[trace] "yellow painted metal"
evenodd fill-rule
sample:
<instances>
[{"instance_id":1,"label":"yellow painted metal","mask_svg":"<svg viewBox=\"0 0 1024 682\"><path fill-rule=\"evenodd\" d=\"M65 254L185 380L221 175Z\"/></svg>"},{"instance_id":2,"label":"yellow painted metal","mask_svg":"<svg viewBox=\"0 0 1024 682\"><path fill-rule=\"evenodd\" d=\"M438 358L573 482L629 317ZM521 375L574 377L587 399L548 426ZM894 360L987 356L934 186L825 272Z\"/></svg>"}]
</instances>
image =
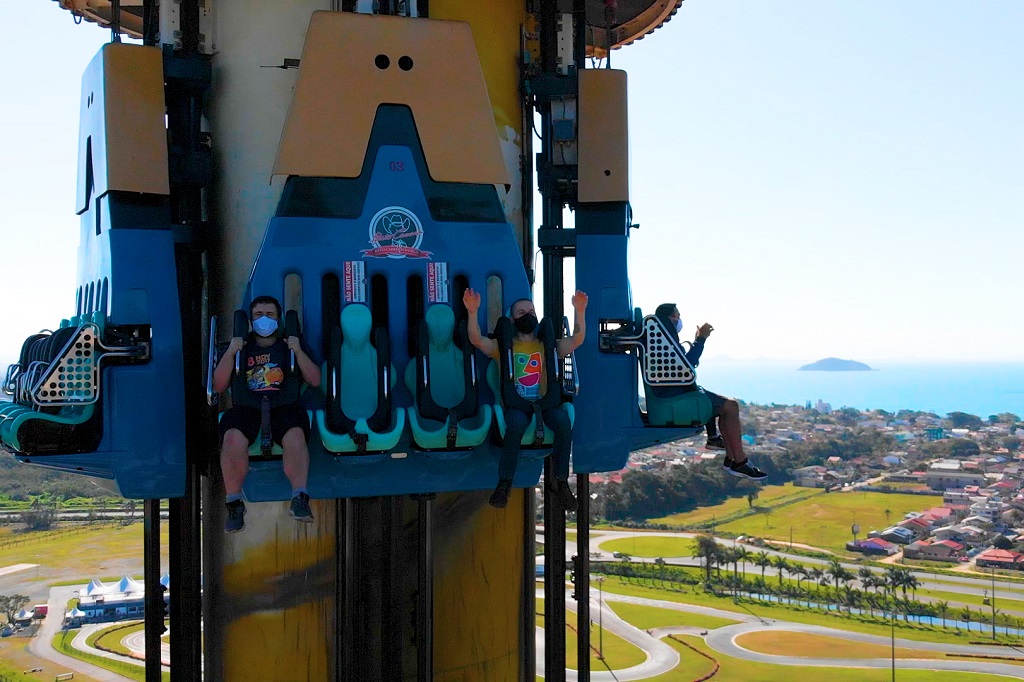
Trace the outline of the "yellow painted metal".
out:
<instances>
[{"instance_id":1,"label":"yellow painted metal","mask_svg":"<svg viewBox=\"0 0 1024 682\"><path fill-rule=\"evenodd\" d=\"M523 138L523 100L521 96L519 65L521 61L522 29L527 17L524 0L430 0L430 14L431 18L463 21L470 25L485 80L504 161L510 180L508 191L502 196L507 218L516 232L520 244L524 244L523 233L530 220L524 213L522 194L523 183L521 158L525 144L529 149L529 142Z\"/></svg>"},{"instance_id":2,"label":"yellow painted metal","mask_svg":"<svg viewBox=\"0 0 1024 682\"><path fill-rule=\"evenodd\" d=\"M334 501L312 501L312 508L317 521L312 525L300 524L287 516L284 503L250 504L245 526L246 544L233 543L224 556L220 608L231 614L225 625L222 655L225 682L260 680L338 680L332 669L335 626L334 596L336 583Z\"/></svg>"},{"instance_id":3,"label":"yellow painted metal","mask_svg":"<svg viewBox=\"0 0 1024 682\"><path fill-rule=\"evenodd\" d=\"M438 529L435 535L434 679L440 682L471 680L520 680L526 662L520 660L523 642L519 624L527 614L521 613L524 563L524 506L533 489L513 491L507 508L499 511L483 505L461 529ZM520 88L522 28L526 21L525 3L505 0L430 0L431 18L465 21L471 26L504 156L513 184L504 198L507 215L521 243L530 223L523 213L520 196L523 179L520 160L523 152L523 101ZM524 636L533 637L532 629Z\"/></svg>"},{"instance_id":4,"label":"yellow painted metal","mask_svg":"<svg viewBox=\"0 0 1024 682\"><path fill-rule=\"evenodd\" d=\"M162 56L158 48L112 43L104 46L92 60L83 75L80 111L79 163L75 210L80 213L86 210L91 197L96 199L111 190L162 195L167 195L169 191ZM85 163L91 163L91 168L87 173Z\"/></svg>"},{"instance_id":5,"label":"yellow painted metal","mask_svg":"<svg viewBox=\"0 0 1024 682\"><path fill-rule=\"evenodd\" d=\"M480 500L482 505L461 527L439 528L435 534L434 681L439 682L509 680L520 680L524 662L520 660L521 647L522 591L524 563L523 544L523 517L526 495L533 495L532 489L512 491L507 509L494 510ZM439 497L438 504L444 504L445 500Z\"/></svg>"},{"instance_id":6,"label":"yellow painted metal","mask_svg":"<svg viewBox=\"0 0 1024 682\"><path fill-rule=\"evenodd\" d=\"M466 23L333 12L316 12L312 16L301 60L298 80L274 167L274 174L314 177L356 177L360 174L376 111L381 103L407 105L412 111L430 175L437 182L508 184L508 176L496 138L493 119L469 27Z\"/></svg>"},{"instance_id":7,"label":"yellow painted metal","mask_svg":"<svg viewBox=\"0 0 1024 682\"><path fill-rule=\"evenodd\" d=\"M627 75L625 71L606 69L581 71L579 85L579 109L580 113L578 195L579 202L620 202L629 200L628 133L627 106Z\"/></svg>"}]
</instances>

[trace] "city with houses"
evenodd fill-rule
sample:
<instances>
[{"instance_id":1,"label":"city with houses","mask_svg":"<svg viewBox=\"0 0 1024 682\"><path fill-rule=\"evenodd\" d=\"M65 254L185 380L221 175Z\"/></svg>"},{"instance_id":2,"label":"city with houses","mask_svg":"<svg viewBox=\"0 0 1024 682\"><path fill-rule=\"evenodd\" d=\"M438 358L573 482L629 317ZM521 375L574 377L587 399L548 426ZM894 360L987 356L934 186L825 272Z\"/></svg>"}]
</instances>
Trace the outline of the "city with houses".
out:
<instances>
[{"instance_id":1,"label":"city with houses","mask_svg":"<svg viewBox=\"0 0 1024 682\"><path fill-rule=\"evenodd\" d=\"M1024 571L1024 477L1023 424L1017 415L1006 413L985 418L955 412L943 417L928 412L836 409L820 401L802 406L743 406L744 439L748 453L756 461L770 460L783 480L791 480L794 486L840 490L858 489L869 491L927 495L929 502L902 518L892 518L888 527L862 529L864 537L848 543L847 550L877 556ZM628 470L658 472L719 459L722 453L706 450L703 435L635 453L625 471L591 476L591 483L615 485ZM935 494L942 494L942 505L931 504Z\"/></svg>"}]
</instances>

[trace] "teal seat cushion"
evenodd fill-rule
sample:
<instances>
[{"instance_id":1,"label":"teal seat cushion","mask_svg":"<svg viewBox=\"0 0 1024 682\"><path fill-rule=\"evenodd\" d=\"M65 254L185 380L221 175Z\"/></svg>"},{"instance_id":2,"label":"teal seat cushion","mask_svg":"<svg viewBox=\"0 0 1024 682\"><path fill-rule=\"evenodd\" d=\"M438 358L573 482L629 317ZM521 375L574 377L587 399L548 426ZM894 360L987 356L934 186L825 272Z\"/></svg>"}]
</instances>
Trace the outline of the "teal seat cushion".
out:
<instances>
[{"instance_id":1,"label":"teal seat cushion","mask_svg":"<svg viewBox=\"0 0 1024 682\"><path fill-rule=\"evenodd\" d=\"M644 383L645 390L648 424L654 426L696 427L704 425L712 418L713 408L710 400L703 390L699 389L679 395L670 397L655 397L649 387Z\"/></svg>"},{"instance_id":2,"label":"teal seat cushion","mask_svg":"<svg viewBox=\"0 0 1024 682\"><path fill-rule=\"evenodd\" d=\"M356 420L354 429L356 433L365 434L368 438L365 450L369 452L383 452L393 449L400 439L405 426L405 408L396 408L393 415L392 428L382 433L375 432L369 429L366 418L361 417ZM323 410L317 410L315 414L316 425L325 449L330 452L339 453L354 453L359 451L358 447L348 434L340 434L330 431L327 427Z\"/></svg>"},{"instance_id":3,"label":"teal seat cushion","mask_svg":"<svg viewBox=\"0 0 1024 682\"><path fill-rule=\"evenodd\" d=\"M371 418L377 408L377 353L371 342L372 315L367 305L347 305L342 312L340 321L343 335L341 355L338 360L340 371L339 399L344 414L354 421ZM391 385L396 384L392 367Z\"/></svg>"},{"instance_id":4,"label":"teal seat cushion","mask_svg":"<svg viewBox=\"0 0 1024 682\"><path fill-rule=\"evenodd\" d=\"M355 423L354 432L367 435L366 451L381 452L395 448L405 427L405 411L402 407L393 410L390 428L380 433L372 431L366 422L377 410L378 387L377 366L377 352L371 343L372 315L368 307L361 304L350 304L343 309L340 320L343 336L340 356L337 360L339 368L340 382L338 389L339 402L343 413ZM359 448L348 434L335 433L328 429L323 411L318 409L315 416L317 427L326 450L337 453L357 452ZM392 390L397 383L397 376L393 364L389 372L389 382ZM330 378L326 362L322 374Z\"/></svg>"},{"instance_id":5,"label":"teal seat cushion","mask_svg":"<svg viewBox=\"0 0 1024 682\"><path fill-rule=\"evenodd\" d=\"M82 405L62 407L59 413L53 414L38 412L26 407L22 406L20 410L11 410L3 414L3 420L0 424L0 439L16 450L22 450L18 434L19 427L32 420L39 420L60 425L77 425L85 422L92 417L94 410L94 403Z\"/></svg>"},{"instance_id":6,"label":"teal seat cushion","mask_svg":"<svg viewBox=\"0 0 1024 682\"><path fill-rule=\"evenodd\" d=\"M465 397L464 353L454 343L455 318L452 309L446 305L432 305L426 312L425 317L428 333L429 387L431 397L438 406L448 409L458 406ZM409 409L408 416L414 440L418 447L430 450L448 449L447 439L448 419L444 423L424 418L414 407ZM486 438L491 426L492 412L489 405L481 405L473 418L459 420L455 448L470 448L481 444ZM413 396L417 395L417 357L407 365L404 377L406 385Z\"/></svg>"},{"instance_id":7,"label":"teal seat cushion","mask_svg":"<svg viewBox=\"0 0 1024 682\"><path fill-rule=\"evenodd\" d=\"M414 441L419 448L430 450L443 450L448 448L447 438L448 422L443 423L426 419L419 415L414 407L409 407L408 412L408 417ZM471 448L482 444L490 431L492 420L492 410L490 405L481 405L475 418L459 420L455 448Z\"/></svg>"}]
</instances>

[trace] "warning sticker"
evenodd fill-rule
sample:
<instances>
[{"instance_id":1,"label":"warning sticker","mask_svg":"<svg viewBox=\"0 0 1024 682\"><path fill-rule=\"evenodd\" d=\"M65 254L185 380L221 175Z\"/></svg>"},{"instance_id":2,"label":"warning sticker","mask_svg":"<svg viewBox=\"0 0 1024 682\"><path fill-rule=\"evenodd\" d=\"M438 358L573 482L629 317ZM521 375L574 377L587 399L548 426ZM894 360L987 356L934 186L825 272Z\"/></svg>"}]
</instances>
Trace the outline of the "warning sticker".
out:
<instances>
[{"instance_id":1,"label":"warning sticker","mask_svg":"<svg viewBox=\"0 0 1024 682\"><path fill-rule=\"evenodd\" d=\"M445 262L431 262L427 264L427 279L428 299L430 303L449 303L449 283L448 264Z\"/></svg>"},{"instance_id":2,"label":"warning sticker","mask_svg":"<svg viewBox=\"0 0 1024 682\"><path fill-rule=\"evenodd\" d=\"M366 303L366 294L365 263L361 261L346 261L344 264L344 299L346 303L352 303L357 302L362 303Z\"/></svg>"}]
</instances>

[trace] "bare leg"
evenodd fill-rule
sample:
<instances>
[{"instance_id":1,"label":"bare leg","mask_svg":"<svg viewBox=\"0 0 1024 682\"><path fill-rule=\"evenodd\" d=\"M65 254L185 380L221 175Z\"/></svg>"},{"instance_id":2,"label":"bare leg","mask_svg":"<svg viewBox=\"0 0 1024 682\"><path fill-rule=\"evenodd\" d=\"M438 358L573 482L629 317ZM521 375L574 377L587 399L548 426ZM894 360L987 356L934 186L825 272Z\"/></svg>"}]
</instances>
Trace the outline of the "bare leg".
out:
<instances>
[{"instance_id":1,"label":"bare leg","mask_svg":"<svg viewBox=\"0 0 1024 682\"><path fill-rule=\"evenodd\" d=\"M298 427L293 427L287 431L282 439L283 455L283 466L284 472L291 484L293 490L305 488L307 484L309 465L309 456L308 449L302 429Z\"/></svg>"},{"instance_id":2,"label":"bare leg","mask_svg":"<svg viewBox=\"0 0 1024 682\"><path fill-rule=\"evenodd\" d=\"M227 496L241 494L243 483L248 471L249 465L248 449L249 444L243 433L237 429L228 429L224 435L220 458L223 479Z\"/></svg>"},{"instance_id":3,"label":"bare leg","mask_svg":"<svg viewBox=\"0 0 1024 682\"><path fill-rule=\"evenodd\" d=\"M719 420L719 428L726 446L727 454L736 464L741 464L746 461L747 457L743 449L741 426L738 403L734 400L730 399L725 402L720 411Z\"/></svg>"}]
</instances>

